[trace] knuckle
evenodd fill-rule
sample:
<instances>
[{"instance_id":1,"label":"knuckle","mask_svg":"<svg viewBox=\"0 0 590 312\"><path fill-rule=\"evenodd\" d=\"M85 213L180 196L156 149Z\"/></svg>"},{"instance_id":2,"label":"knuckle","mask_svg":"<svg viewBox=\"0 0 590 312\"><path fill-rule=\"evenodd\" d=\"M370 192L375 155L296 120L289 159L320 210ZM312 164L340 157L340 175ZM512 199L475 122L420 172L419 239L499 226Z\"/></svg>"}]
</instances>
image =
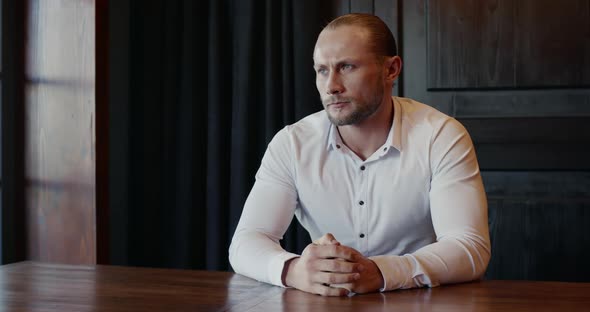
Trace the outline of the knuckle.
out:
<instances>
[{"instance_id":1,"label":"knuckle","mask_svg":"<svg viewBox=\"0 0 590 312\"><path fill-rule=\"evenodd\" d=\"M330 245L329 248L331 249L329 249L332 255L333 253L333 255L337 254L340 246L334 245Z\"/></svg>"},{"instance_id":2,"label":"knuckle","mask_svg":"<svg viewBox=\"0 0 590 312\"><path fill-rule=\"evenodd\" d=\"M310 252L311 246L313 245L309 244L311 245L306 246L302 252L301 256L303 257L307 256Z\"/></svg>"},{"instance_id":3,"label":"knuckle","mask_svg":"<svg viewBox=\"0 0 590 312\"><path fill-rule=\"evenodd\" d=\"M330 289L331 291L330 287L323 287L321 290L321 295L324 296L329 296L330 294Z\"/></svg>"},{"instance_id":4,"label":"knuckle","mask_svg":"<svg viewBox=\"0 0 590 312\"><path fill-rule=\"evenodd\" d=\"M310 244L305 248L304 252L308 257L315 256L315 255L317 252L317 246L312 244Z\"/></svg>"},{"instance_id":5,"label":"knuckle","mask_svg":"<svg viewBox=\"0 0 590 312\"><path fill-rule=\"evenodd\" d=\"M348 250L346 250L345 253L345 257L348 259L353 259L354 253L352 251Z\"/></svg>"},{"instance_id":6,"label":"knuckle","mask_svg":"<svg viewBox=\"0 0 590 312\"><path fill-rule=\"evenodd\" d=\"M338 283L338 279L336 275L334 274L330 274L328 277L328 282L329 284L333 284Z\"/></svg>"},{"instance_id":7,"label":"knuckle","mask_svg":"<svg viewBox=\"0 0 590 312\"><path fill-rule=\"evenodd\" d=\"M315 284L313 288L313 293L315 293L319 295L323 295L323 294L325 291L325 287L321 286L323 285Z\"/></svg>"},{"instance_id":8,"label":"knuckle","mask_svg":"<svg viewBox=\"0 0 590 312\"><path fill-rule=\"evenodd\" d=\"M343 276L343 280L340 282L345 283L349 283L353 281L353 278L351 274L347 274L344 278Z\"/></svg>"},{"instance_id":9,"label":"knuckle","mask_svg":"<svg viewBox=\"0 0 590 312\"><path fill-rule=\"evenodd\" d=\"M342 263L339 261L334 261L332 265L333 272L334 271L341 272L342 270Z\"/></svg>"}]
</instances>

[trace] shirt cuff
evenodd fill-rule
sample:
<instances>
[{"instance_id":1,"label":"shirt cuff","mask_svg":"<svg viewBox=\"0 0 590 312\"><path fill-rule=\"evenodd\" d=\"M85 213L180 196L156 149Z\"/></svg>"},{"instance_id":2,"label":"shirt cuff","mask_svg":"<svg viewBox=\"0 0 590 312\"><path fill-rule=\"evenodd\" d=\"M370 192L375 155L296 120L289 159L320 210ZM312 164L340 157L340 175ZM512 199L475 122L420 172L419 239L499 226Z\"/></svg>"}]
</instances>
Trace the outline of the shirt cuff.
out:
<instances>
[{"instance_id":1,"label":"shirt cuff","mask_svg":"<svg viewBox=\"0 0 590 312\"><path fill-rule=\"evenodd\" d=\"M384 286L379 290L382 292L398 289L413 288L414 286L412 275L413 270L411 261L407 257L401 256L390 256L385 255L379 256L369 257L377 266L381 272L384 282Z\"/></svg>"},{"instance_id":2,"label":"shirt cuff","mask_svg":"<svg viewBox=\"0 0 590 312\"><path fill-rule=\"evenodd\" d=\"M273 257L269 265L267 275L268 273L268 280L274 285L282 287L286 287L282 281L282 275L284 268L285 263L289 260L300 256L293 253L287 252L283 252Z\"/></svg>"}]
</instances>

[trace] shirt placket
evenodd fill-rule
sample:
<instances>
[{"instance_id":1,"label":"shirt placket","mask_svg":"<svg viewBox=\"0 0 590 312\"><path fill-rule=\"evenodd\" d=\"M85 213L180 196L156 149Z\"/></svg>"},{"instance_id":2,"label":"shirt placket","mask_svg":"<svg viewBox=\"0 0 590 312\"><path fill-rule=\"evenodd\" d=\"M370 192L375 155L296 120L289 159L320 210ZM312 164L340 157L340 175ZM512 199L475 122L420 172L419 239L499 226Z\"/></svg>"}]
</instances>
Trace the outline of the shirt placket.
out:
<instances>
[{"instance_id":1,"label":"shirt placket","mask_svg":"<svg viewBox=\"0 0 590 312\"><path fill-rule=\"evenodd\" d=\"M365 255L368 254L368 240L370 235L368 226L369 214L368 208L370 204L370 200L368 197L368 174L369 169L367 164L363 162L357 166L358 178L356 188L358 191L355 204L357 208L359 217L357 231L356 235L358 240L359 251Z\"/></svg>"}]
</instances>

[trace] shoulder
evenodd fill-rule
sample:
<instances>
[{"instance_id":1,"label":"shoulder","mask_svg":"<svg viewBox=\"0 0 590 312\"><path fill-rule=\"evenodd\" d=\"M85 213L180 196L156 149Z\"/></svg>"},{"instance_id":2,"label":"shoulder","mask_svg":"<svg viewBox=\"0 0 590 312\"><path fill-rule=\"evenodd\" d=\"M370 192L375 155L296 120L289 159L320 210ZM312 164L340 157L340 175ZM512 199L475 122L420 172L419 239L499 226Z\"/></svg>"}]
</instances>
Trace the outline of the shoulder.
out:
<instances>
[{"instance_id":1,"label":"shoulder","mask_svg":"<svg viewBox=\"0 0 590 312\"><path fill-rule=\"evenodd\" d=\"M406 123L414 126L429 127L433 127L435 128L448 121L451 117L441 112L435 108L426 104L407 98L396 97L393 99L397 100L401 109L402 119L402 123Z\"/></svg>"},{"instance_id":2,"label":"shoulder","mask_svg":"<svg viewBox=\"0 0 590 312\"><path fill-rule=\"evenodd\" d=\"M314 113L307 116L295 123L290 125L286 126L286 131L295 136L305 136L316 135L320 134L329 130L330 123L328 119L324 110Z\"/></svg>"},{"instance_id":3,"label":"shoulder","mask_svg":"<svg viewBox=\"0 0 590 312\"><path fill-rule=\"evenodd\" d=\"M290 181L285 183L289 185L293 184L295 168L299 160L324 149L325 143L329 129L329 121L323 110L306 117L295 123L286 126L276 133L268 145L262 161L261 167L257 174L257 179L271 178L275 181ZM283 177L289 177L287 180Z\"/></svg>"},{"instance_id":4,"label":"shoulder","mask_svg":"<svg viewBox=\"0 0 590 312\"><path fill-rule=\"evenodd\" d=\"M326 115L325 111L323 110L311 114L292 124L286 126L277 133L273 139L273 142L278 141L294 143L299 146L302 142L313 143L318 143L326 140L330 127L330 122Z\"/></svg>"},{"instance_id":5,"label":"shoulder","mask_svg":"<svg viewBox=\"0 0 590 312\"><path fill-rule=\"evenodd\" d=\"M461 123L454 118L442 112L431 106L408 98L395 97L394 99L399 103L401 114L401 121L403 128L407 131L414 130L418 130L423 133L428 133L435 136L441 131L459 133L466 133L466 130Z\"/></svg>"}]
</instances>

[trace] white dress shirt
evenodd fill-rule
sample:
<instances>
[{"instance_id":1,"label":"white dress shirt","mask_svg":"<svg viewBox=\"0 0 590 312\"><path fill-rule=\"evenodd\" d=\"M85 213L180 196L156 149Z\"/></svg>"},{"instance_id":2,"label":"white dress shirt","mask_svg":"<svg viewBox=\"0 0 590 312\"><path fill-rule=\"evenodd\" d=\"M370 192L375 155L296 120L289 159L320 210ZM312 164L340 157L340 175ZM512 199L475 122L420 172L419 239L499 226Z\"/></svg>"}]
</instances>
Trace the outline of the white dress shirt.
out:
<instances>
[{"instance_id":1,"label":"white dress shirt","mask_svg":"<svg viewBox=\"0 0 590 312\"><path fill-rule=\"evenodd\" d=\"M474 280L482 276L489 262L490 252L486 198L473 145L467 131L458 121L428 106L406 98L392 97L394 108L394 119L386 142L372 155L364 161L343 144L336 127L328 120L325 110L318 112L280 130L269 144L256 177L256 181L247 199L229 250L229 260L235 272L265 282L283 286L281 276L285 262L299 255L283 250L279 244L294 214L313 240L331 232L341 244L352 247L375 262L382 274L385 282L384 290L419 287Z\"/></svg>"}]
</instances>

